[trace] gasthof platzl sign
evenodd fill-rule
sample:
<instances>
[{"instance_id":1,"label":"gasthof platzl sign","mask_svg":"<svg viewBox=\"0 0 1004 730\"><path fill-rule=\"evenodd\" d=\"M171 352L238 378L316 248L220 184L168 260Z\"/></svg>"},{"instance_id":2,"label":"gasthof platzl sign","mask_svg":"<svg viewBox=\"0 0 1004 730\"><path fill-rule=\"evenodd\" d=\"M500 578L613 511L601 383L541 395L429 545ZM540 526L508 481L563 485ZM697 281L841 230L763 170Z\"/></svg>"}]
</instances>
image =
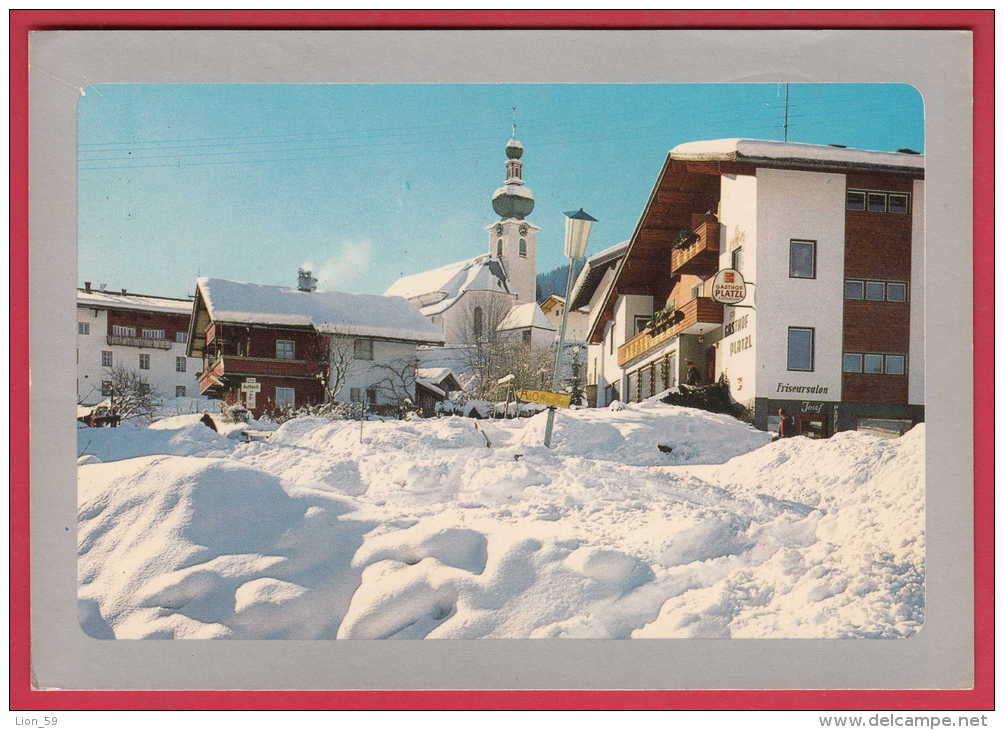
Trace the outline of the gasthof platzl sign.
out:
<instances>
[{"instance_id":1,"label":"gasthof platzl sign","mask_svg":"<svg viewBox=\"0 0 1004 730\"><path fill-rule=\"evenodd\" d=\"M712 288L712 298L716 301L726 304L735 304L744 300L747 294L745 282L741 273L734 269L723 269L716 274Z\"/></svg>"}]
</instances>

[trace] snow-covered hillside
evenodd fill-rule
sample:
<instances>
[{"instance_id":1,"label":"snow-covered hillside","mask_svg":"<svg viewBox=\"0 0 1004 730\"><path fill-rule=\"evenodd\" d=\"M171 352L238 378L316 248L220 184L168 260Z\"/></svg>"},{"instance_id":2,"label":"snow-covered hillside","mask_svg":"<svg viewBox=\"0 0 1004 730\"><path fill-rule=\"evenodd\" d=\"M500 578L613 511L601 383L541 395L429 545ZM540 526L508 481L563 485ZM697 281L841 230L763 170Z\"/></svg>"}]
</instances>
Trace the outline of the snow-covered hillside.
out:
<instances>
[{"instance_id":1,"label":"snow-covered hillside","mask_svg":"<svg viewBox=\"0 0 1004 730\"><path fill-rule=\"evenodd\" d=\"M79 566L81 621L91 636L129 638L902 637L917 632L924 619L923 425L895 440L850 431L821 442L798 437L778 442L734 419L652 401L614 410L561 411L552 450L540 446L545 415L510 421L476 421L460 418L366 423L300 419L281 425L268 441L240 443L182 416L142 429L81 429L79 476Z\"/></svg>"}]
</instances>

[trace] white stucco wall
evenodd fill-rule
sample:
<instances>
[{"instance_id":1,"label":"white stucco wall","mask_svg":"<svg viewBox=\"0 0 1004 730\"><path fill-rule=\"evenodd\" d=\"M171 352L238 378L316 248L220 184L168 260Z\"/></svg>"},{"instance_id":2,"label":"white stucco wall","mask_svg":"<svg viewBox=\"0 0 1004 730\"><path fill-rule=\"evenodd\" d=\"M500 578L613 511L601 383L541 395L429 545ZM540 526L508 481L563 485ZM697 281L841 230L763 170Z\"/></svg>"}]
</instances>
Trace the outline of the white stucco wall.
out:
<instances>
[{"instance_id":1,"label":"white stucco wall","mask_svg":"<svg viewBox=\"0 0 1004 730\"><path fill-rule=\"evenodd\" d=\"M925 273L925 215L924 180L916 180L913 185L911 266L910 301L910 328L908 390L908 403L918 405L925 403L924 326L925 322L924 309L926 304L924 279Z\"/></svg>"},{"instance_id":2,"label":"white stucco wall","mask_svg":"<svg viewBox=\"0 0 1004 730\"><path fill-rule=\"evenodd\" d=\"M388 371L380 368L379 365L395 365L413 360L416 356L417 346L413 343L407 343L373 340L373 360L353 360L344 384L336 395L336 400L349 402L352 388L360 388L362 397L365 401L365 392L367 388L373 387L392 374ZM391 403L393 399L390 394L378 389L377 404ZM352 340L340 340L352 347ZM414 398L413 386L408 394Z\"/></svg>"},{"instance_id":3,"label":"white stucco wall","mask_svg":"<svg viewBox=\"0 0 1004 730\"><path fill-rule=\"evenodd\" d=\"M742 247L743 261L740 272L750 284L747 288L747 298L739 304L756 306L758 289L757 254L757 178L751 175L743 176L722 176L719 215L721 229L719 269L732 268L733 250ZM725 306L721 339L717 344L715 363L717 379L724 373L728 380L732 396L737 402L750 405L756 394L757 365L756 354L757 310L753 308Z\"/></svg>"},{"instance_id":4,"label":"white stucco wall","mask_svg":"<svg viewBox=\"0 0 1004 730\"><path fill-rule=\"evenodd\" d=\"M508 276L510 290L516 295L517 303L522 303L535 301L536 293L536 243L537 227L527 221L512 219L507 219L493 224L489 228L489 253L493 256L497 255L497 242L500 237L503 241L502 252L502 260ZM526 256L520 256L518 243L521 238L525 239L527 246ZM501 236L496 232L499 225L503 226ZM520 228L526 226L525 234L520 234Z\"/></svg>"},{"instance_id":5,"label":"white stucco wall","mask_svg":"<svg viewBox=\"0 0 1004 730\"><path fill-rule=\"evenodd\" d=\"M493 327L500 323L508 311L517 302L511 294L503 292L475 291L465 291L452 306L431 320L436 324L442 326L446 344L463 344L473 328L473 310L479 306L483 309L484 327Z\"/></svg>"},{"instance_id":6,"label":"white stucco wall","mask_svg":"<svg viewBox=\"0 0 1004 730\"><path fill-rule=\"evenodd\" d=\"M145 348L107 344L108 326L107 311L77 306L77 321L89 323L89 335L77 335L77 399L89 406L101 401L101 380L109 380L109 370L101 365L101 351L111 351L113 366L122 365L141 374L160 396L167 399L175 398L175 386L186 386L186 397L198 396L198 383L195 376L201 366L201 359L186 357L186 344L172 342L170 349ZM150 370L141 370L139 364L139 354L150 355ZM185 372L176 372L176 361L178 357L185 358Z\"/></svg>"},{"instance_id":7,"label":"white stucco wall","mask_svg":"<svg viewBox=\"0 0 1004 730\"><path fill-rule=\"evenodd\" d=\"M767 169L757 170L757 207L755 281L758 290L755 349L759 367L756 373L756 395L764 397L821 400L840 400L841 394L844 232L846 176L839 174ZM787 333L790 326L815 328L814 367L811 372L787 371ZM789 278L789 243L791 239L816 240L816 279ZM826 388L825 392L787 392L778 390L779 383L795 386Z\"/></svg>"}]
</instances>

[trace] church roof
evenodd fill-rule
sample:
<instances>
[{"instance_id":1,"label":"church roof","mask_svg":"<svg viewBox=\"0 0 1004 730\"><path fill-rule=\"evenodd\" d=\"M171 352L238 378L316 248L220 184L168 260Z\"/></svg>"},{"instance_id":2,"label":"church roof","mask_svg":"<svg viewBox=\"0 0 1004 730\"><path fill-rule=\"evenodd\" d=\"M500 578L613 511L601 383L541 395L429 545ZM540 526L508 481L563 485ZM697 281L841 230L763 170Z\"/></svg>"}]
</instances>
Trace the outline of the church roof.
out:
<instances>
[{"instance_id":1,"label":"church roof","mask_svg":"<svg viewBox=\"0 0 1004 730\"><path fill-rule=\"evenodd\" d=\"M400 296L408 299L421 310L422 314L429 316L443 312L451 306L467 291L489 291L510 293L506 272L501 261L487 254L424 272L403 277L394 282L385 292L385 296Z\"/></svg>"},{"instance_id":2,"label":"church roof","mask_svg":"<svg viewBox=\"0 0 1004 730\"><path fill-rule=\"evenodd\" d=\"M536 302L530 302L513 306L497 327L498 331L535 327L551 331L556 331L556 327L548 319Z\"/></svg>"}]
</instances>

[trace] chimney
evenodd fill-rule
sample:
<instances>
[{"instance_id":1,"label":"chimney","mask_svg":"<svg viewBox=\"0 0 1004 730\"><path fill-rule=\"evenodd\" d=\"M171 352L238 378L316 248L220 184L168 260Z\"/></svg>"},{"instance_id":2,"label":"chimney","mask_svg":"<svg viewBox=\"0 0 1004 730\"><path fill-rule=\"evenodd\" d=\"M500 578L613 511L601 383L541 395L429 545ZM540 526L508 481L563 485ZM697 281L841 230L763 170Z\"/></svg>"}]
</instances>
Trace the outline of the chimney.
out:
<instances>
[{"instance_id":1,"label":"chimney","mask_svg":"<svg viewBox=\"0 0 1004 730\"><path fill-rule=\"evenodd\" d=\"M311 276L311 271L300 268L298 271L298 290L304 292L312 292L316 289L317 279Z\"/></svg>"},{"instance_id":2,"label":"chimney","mask_svg":"<svg viewBox=\"0 0 1004 730\"><path fill-rule=\"evenodd\" d=\"M90 293L91 293L91 282L89 281L85 281L84 284L85 292Z\"/></svg>"}]
</instances>

